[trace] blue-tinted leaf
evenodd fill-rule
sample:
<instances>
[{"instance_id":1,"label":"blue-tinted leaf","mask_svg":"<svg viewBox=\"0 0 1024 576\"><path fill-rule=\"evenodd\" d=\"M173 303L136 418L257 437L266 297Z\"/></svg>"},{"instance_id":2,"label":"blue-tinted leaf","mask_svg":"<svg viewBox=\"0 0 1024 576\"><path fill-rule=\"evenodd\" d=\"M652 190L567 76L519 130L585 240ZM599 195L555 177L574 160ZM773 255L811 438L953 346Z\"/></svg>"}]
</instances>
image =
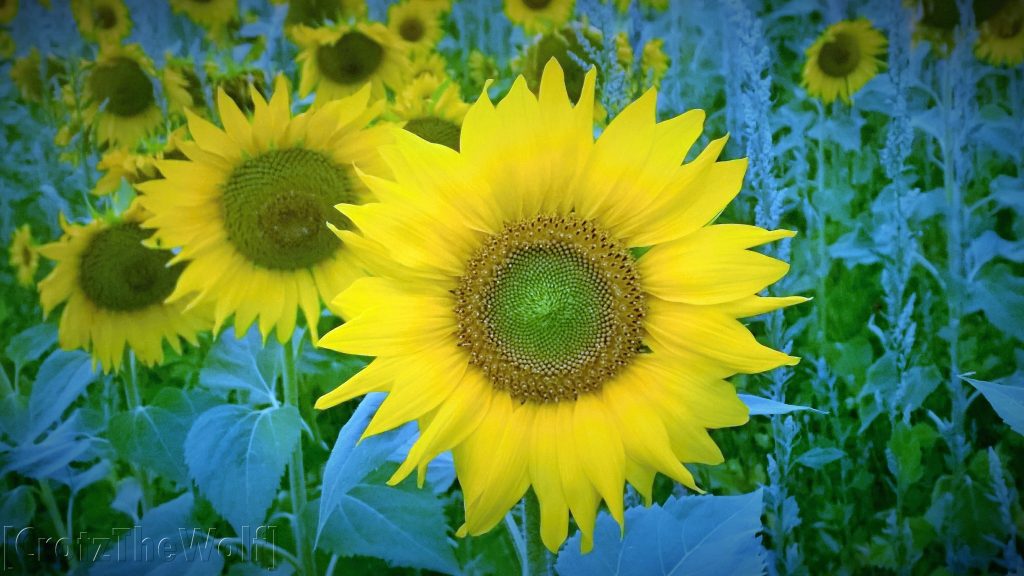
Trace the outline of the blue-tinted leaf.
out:
<instances>
[{"instance_id":1,"label":"blue-tinted leaf","mask_svg":"<svg viewBox=\"0 0 1024 576\"><path fill-rule=\"evenodd\" d=\"M989 322L1008 335L1020 341L1024 341L1024 279L1014 274L1008 265L997 263L987 267L978 276L975 282L970 285L971 298L969 300L968 312L983 310Z\"/></svg>"},{"instance_id":2,"label":"blue-tinted leaf","mask_svg":"<svg viewBox=\"0 0 1024 576\"><path fill-rule=\"evenodd\" d=\"M809 407L796 405L791 405L765 398L757 396L745 394L738 394L739 398L747 405L750 411L750 416L787 414L796 411L808 410L820 414L826 414L826 412Z\"/></svg>"},{"instance_id":3,"label":"blue-tinted leaf","mask_svg":"<svg viewBox=\"0 0 1024 576\"><path fill-rule=\"evenodd\" d=\"M243 534L243 527L254 527L262 523L273 500L288 461L299 439L301 419L297 410L291 405L272 407L256 411L249 407L236 405L221 405L208 410L198 418L187 436L185 447L185 458L190 475L213 506L235 529L237 534Z\"/></svg>"},{"instance_id":4,"label":"blue-tinted leaf","mask_svg":"<svg viewBox=\"0 0 1024 576\"><path fill-rule=\"evenodd\" d=\"M14 488L0 496L0 526L8 526L17 529L29 526L35 512L35 500L32 494L32 490L29 486L23 485Z\"/></svg>"},{"instance_id":5,"label":"blue-tinted leaf","mask_svg":"<svg viewBox=\"0 0 1024 576\"><path fill-rule=\"evenodd\" d=\"M797 458L797 462L813 469L819 469L825 465L840 459L846 454L842 451L834 447L817 447L809 450Z\"/></svg>"},{"instance_id":6,"label":"blue-tinted leaf","mask_svg":"<svg viewBox=\"0 0 1024 576\"><path fill-rule=\"evenodd\" d=\"M762 490L740 496L688 496L681 498L670 497L663 506L637 507L626 510L626 536L620 540L618 526L608 514L601 513L596 526L593 551L585 555L580 554L580 534L573 535L560 554L555 568L561 576L593 576L634 574L669 575L732 575L763 574L765 570L764 553L757 534L761 530Z\"/></svg>"},{"instance_id":7,"label":"blue-tinted leaf","mask_svg":"<svg viewBox=\"0 0 1024 576\"><path fill-rule=\"evenodd\" d=\"M124 460L140 464L160 475L179 483L185 483L189 475L184 460L184 439L188 431L187 424L165 409L157 406L150 405L138 407L131 411L119 414L112 419L108 431L108 439Z\"/></svg>"},{"instance_id":8,"label":"blue-tinted leaf","mask_svg":"<svg viewBox=\"0 0 1024 576\"><path fill-rule=\"evenodd\" d=\"M115 492L115 496L110 506L114 510L122 512L131 518L137 524L139 521L139 508L143 495L141 486L136 478L132 477L128 477L119 481Z\"/></svg>"},{"instance_id":9,"label":"blue-tinted leaf","mask_svg":"<svg viewBox=\"0 0 1024 576\"><path fill-rule=\"evenodd\" d=\"M995 411L1011 429L1020 434L1024 434L1024 386L1013 386L978 380L961 376L965 380L979 390Z\"/></svg>"},{"instance_id":10,"label":"blue-tinted leaf","mask_svg":"<svg viewBox=\"0 0 1024 576\"><path fill-rule=\"evenodd\" d=\"M12 338L5 350L6 355L15 365L20 367L37 359L56 345L57 339L57 329L55 325L47 323L32 326Z\"/></svg>"},{"instance_id":11,"label":"blue-tinted leaf","mask_svg":"<svg viewBox=\"0 0 1024 576\"><path fill-rule=\"evenodd\" d=\"M39 369L29 400L29 425L21 439L29 441L33 440L58 420L71 403L75 401L90 383L94 381L96 375L92 369L92 360L86 352L57 350L44 360Z\"/></svg>"},{"instance_id":12,"label":"blue-tinted leaf","mask_svg":"<svg viewBox=\"0 0 1024 576\"><path fill-rule=\"evenodd\" d=\"M241 339L235 337L234 329L228 329L220 336L212 348L200 373L200 384L210 390L219 393L225 394L232 391L238 391L248 394L248 399L253 405L272 404L276 402L275 386L281 350L280 345L271 339L264 347L257 330L253 329Z\"/></svg>"}]
</instances>

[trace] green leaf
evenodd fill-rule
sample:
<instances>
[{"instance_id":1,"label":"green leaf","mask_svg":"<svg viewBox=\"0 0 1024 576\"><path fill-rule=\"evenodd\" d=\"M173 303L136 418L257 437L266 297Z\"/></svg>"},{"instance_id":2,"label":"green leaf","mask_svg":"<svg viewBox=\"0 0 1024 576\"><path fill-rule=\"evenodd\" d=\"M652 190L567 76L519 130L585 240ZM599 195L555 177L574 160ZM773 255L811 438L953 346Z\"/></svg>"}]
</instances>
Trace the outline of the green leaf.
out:
<instances>
[{"instance_id":1,"label":"green leaf","mask_svg":"<svg viewBox=\"0 0 1024 576\"><path fill-rule=\"evenodd\" d=\"M96 375L92 369L92 359L87 353L80 351L70 351L56 350L40 366L29 400L29 426L23 430L22 440L29 441L36 439L39 435L60 419L65 410L84 392L87 386L95 380Z\"/></svg>"},{"instance_id":2,"label":"green leaf","mask_svg":"<svg viewBox=\"0 0 1024 576\"><path fill-rule=\"evenodd\" d=\"M828 414L826 412L806 406L792 405L757 396L745 394L738 394L739 398L748 406L750 416L763 415L772 415L787 414L796 411L809 411L821 414Z\"/></svg>"},{"instance_id":3,"label":"green leaf","mask_svg":"<svg viewBox=\"0 0 1024 576\"><path fill-rule=\"evenodd\" d=\"M1020 341L1024 341L1024 279L1015 274L1006 264L998 263L986 267L974 282L968 286L970 293L968 313L981 309L990 323L1006 334Z\"/></svg>"},{"instance_id":4,"label":"green leaf","mask_svg":"<svg viewBox=\"0 0 1024 576\"><path fill-rule=\"evenodd\" d=\"M19 369L26 364L35 360L53 348L57 342L57 329L55 325L47 323L32 326L12 338L5 350L6 355Z\"/></svg>"},{"instance_id":5,"label":"green leaf","mask_svg":"<svg viewBox=\"0 0 1024 576\"><path fill-rule=\"evenodd\" d=\"M804 452L801 456L797 458L797 462L812 469L819 469L827 464L838 460L844 457L845 453L837 448L833 447L817 447Z\"/></svg>"},{"instance_id":6,"label":"green leaf","mask_svg":"<svg viewBox=\"0 0 1024 576\"><path fill-rule=\"evenodd\" d=\"M16 531L29 526L32 520L36 506L31 487L22 485L0 495L0 526L11 527Z\"/></svg>"},{"instance_id":7,"label":"green leaf","mask_svg":"<svg viewBox=\"0 0 1024 576\"><path fill-rule=\"evenodd\" d=\"M275 384L278 377L278 370L281 347L273 339L263 346L258 330L254 328L241 338L236 338L233 329L229 329L222 333L210 351L200 372L199 383L204 387L214 392L225 394L233 391L245 394L247 401L254 405L276 404Z\"/></svg>"},{"instance_id":8,"label":"green leaf","mask_svg":"<svg viewBox=\"0 0 1024 576\"><path fill-rule=\"evenodd\" d=\"M198 418L187 435L185 446L185 458L190 476L213 506L235 529L237 534L243 534L243 527L254 527L262 523L273 500L288 461L300 437L301 418L295 407L288 405L255 410L247 406L233 405L220 405L206 411Z\"/></svg>"},{"instance_id":9,"label":"green leaf","mask_svg":"<svg viewBox=\"0 0 1024 576\"><path fill-rule=\"evenodd\" d=\"M895 469L890 461L890 470L903 486L909 486L917 482L923 476L922 457L922 449L931 448L939 434L930 426L921 422L911 427L901 422L895 425L890 439L887 446L895 458Z\"/></svg>"},{"instance_id":10,"label":"green leaf","mask_svg":"<svg viewBox=\"0 0 1024 576\"><path fill-rule=\"evenodd\" d=\"M556 569L561 576L596 576L626 574L697 574L706 575L763 574L765 570L765 553L756 534L761 530L762 490L738 496L700 496L670 497L663 506L635 507L626 511L626 535L620 539L619 527L607 513L602 512L597 521L593 551L583 556L579 550L581 536L577 534L570 538L558 557Z\"/></svg>"},{"instance_id":11,"label":"green leaf","mask_svg":"<svg viewBox=\"0 0 1024 576\"><path fill-rule=\"evenodd\" d=\"M979 390L1002 420L1013 430L1019 434L1024 435L1024 386L1012 386L978 380L962 376L960 377Z\"/></svg>"}]
</instances>

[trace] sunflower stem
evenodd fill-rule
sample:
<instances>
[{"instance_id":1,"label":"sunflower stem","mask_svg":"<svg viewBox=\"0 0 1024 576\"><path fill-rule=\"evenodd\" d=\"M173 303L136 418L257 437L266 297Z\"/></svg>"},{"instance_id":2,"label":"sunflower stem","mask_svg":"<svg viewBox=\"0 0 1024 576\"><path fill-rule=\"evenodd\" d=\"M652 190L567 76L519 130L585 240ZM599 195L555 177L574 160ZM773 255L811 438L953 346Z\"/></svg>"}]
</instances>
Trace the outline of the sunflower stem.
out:
<instances>
[{"instance_id":1,"label":"sunflower stem","mask_svg":"<svg viewBox=\"0 0 1024 576\"><path fill-rule=\"evenodd\" d=\"M516 522L515 517L516 508L522 508L518 506L507 513L504 521L513 545L520 567L520 572L522 576L529 576L529 566L526 547L522 532Z\"/></svg>"},{"instance_id":2,"label":"sunflower stem","mask_svg":"<svg viewBox=\"0 0 1024 576\"><path fill-rule=\"evenodd\" d=\"M539 501L533 491L529 491L525 497L524 522L524 537L526 545L528 572L529 576L548 576L551 572L551 557L542 541L540 531L540 508Z\"/></svg>"},{"instance_id":3,"label":"sunflower stem","mask_svg":"<svg viewBox=\"0 0 1024 576\"><path fill-rule=\"evenodd\" d=\"M138 384L138 377L135 352L128 350L128 368L124 375L125 391L126 401L129 411L134 412L142 408L143 403ZM150 489L148 475L138 464L132 463L131 469L139 484L142 494L142 507L144 512L149 510L151 501L150 496Z\"/></svg>"},{"instance_id":4,"label":"sunflower stem","mask_svg":"<svg viewBox=\"0 0 1024 576\"><path fill-rule=\"evenodd\" d=\"M316 574L314 550L305 536L302 521L303 512L307 503L307 496L304 475L304 462L301 437L292 454L288 468L289 478L289 492L291 500L293 533L296 547L296 557L300 560L299 574ZM295 364L296 352L294 342L289 340L282 348L283 367L282 374L284 400L286 404L294 406L298 409L299 385Z\"/></svg>"}]
</instances>

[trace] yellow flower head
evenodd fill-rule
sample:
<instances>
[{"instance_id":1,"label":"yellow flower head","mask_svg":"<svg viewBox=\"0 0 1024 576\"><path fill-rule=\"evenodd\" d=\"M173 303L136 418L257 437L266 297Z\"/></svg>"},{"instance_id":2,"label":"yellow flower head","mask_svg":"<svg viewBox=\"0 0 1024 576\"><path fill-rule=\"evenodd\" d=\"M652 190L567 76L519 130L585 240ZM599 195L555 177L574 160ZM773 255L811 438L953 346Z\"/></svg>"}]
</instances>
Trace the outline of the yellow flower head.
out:
<instances>
[{"instance_id":1,"label":"yellow flower head","mask_svg":"<svg viewBox=\"0 0 1024 576\"><path fill-rule=\"evenodd\" d=\"M339 22L351 19L361 19L365 17L367 12L367 4L365 0L290 0L285 24L288 28L298 25L313 27L322 25L329 21ZM275 0L275 3L281 3L285 0Z\"/></svg>"},{"instance_id":2,"label":"yellow flower head","mask_svg":"<svg viewBox=\"0 0 1024 576\"><path fill-rule=\"evenodd\" d=\"M437 43L443 34L439 18L439 8L432 3L421 0L404 0L389 7L388 12L388 28L411 48L418 50L431 50Z\"/></svg>"},{"instance_id":3,"label":"yellow flower head","mask_svg":"<svg viewBox=\"0 0 1024 576\"><path fill-rule=\"evenodd\" d=\"M205 97L202 84L195 70L194 63L190 59L176 58L166 53L165 58L166 63L162 73L162 82L169 110L178 113L183 113L184 109L189 108L196 112L205 107Z\"/></svg>"},{"instance_id":4,"label":"yellow flower head","mask_svg":"<svg viewBox=\"0 0 1024 576\"><path fill-rule=\"evenodd\" d=\"M297 60L301 64L299 94L304 97L316 90L316 103L326 102L355 93L368 83L372 86L372 94L375 99L386 95L385 87L397 92L401 88L409 67L409 61L403 44L399 37L381 23L360 22L352 25L338 24L315 29L299 26L293 27L293 37L303 46Z\"/></svg>"},{"instance_id":5,"label":"yellow flower head","mask_svg":"<svg viewBox=\"0 0 1024 576\"><path fill-rule=\"evenodd\" d=\"M24 224L13 233L9 250L9 258L11 266L15 269L18 282L21 286L29 287L33 285L35 276L39 263L39 253L31 232L30 224Z\"/></svg>"},{"instance_id":6,"label":"yellow flower head","mask_svg":"<svg viewBox=\"0 0 1024 576\"><path fill-rule=\"evenodd\" d=\"M155 70L152 63L138 45L123 46L102 45L98 60L90 65L85 81L85 95L88 106L85 116L95 128L99 142L122 146L134 146L161 124L163 118L155 96Z\"/></svg>"},{"instance_id":7,"label":"yellow flower head","mask_svg":"<svg viewBox=\"0 0 1024 576\"><path fill-rule=\"evenodd\" d=\"M480 51L474 49L470 53L467 64L467 73L474 86L482 87L489 80L496 78L498 74L498 67L494 58Z\"/></svg>"},{"instance_id":8,"label":"yellow flower head","mask_svg":"<svg viewBox=\"0 0 1024 576\"><path fill-rule=\"evenodd\" d=\"M794 234L739 224L713 225L714 219L739 192L747 161L716 161L727 139L714 140L692 162L682 163L701 133L705 113L695 110L658 124L653 88L621 112L595 142L593 130L595 71L587 72L576 106L571 103L561 68L555 60L546 66L537 96L520 76L497 106L483 93L465 116L459 153L401 132L381 152L395 177L363 177L381 202L338 207L360 230L342 232L344 242L365 253L372 277L359 279L335 300L346 322L319 341L321 346L346 353L376 357L364 370L316 402L321 410L372 391L389 393L363 435L371 436L416 420L421 434L389 482L395 484L417 470L421 483L428 461L450 449L465 501L465 519L458 536L490 531L531 486L540 503L541 538L549 550L557 550L566 537L570 513L581 530L583 550L591 548L596 512L602 499L620 525L623 520L623 484L628 481L649 500L656 471L696 490L696 483L682 462L716 464L724 458L706 430L745 423L749 412L725 377L795 364L798 359L759 344L739 319L804 301L800 297L768 298L755 295L787 272L789 265L749 249Z\"/></svg>"},{"instance_id":9,"label":"yellow flower head","mask_svg":"<svg viewBox=\"0 0 1024 576\"><path fill-rule=\"evenodd\" d=\"M439 79L444 79L448 78L445 59L437 52L430 50L415 50L410 55L410 63L406 83L411 82L427 74ZM472 65L472 54L470 57L470 65Z\"/></svg>"},{"instance_id":10,"label":"yellow flower head","mask_svg":"<svg viewBox=\"0 0 1024 576\"><path fill-rule=\"evenodd\" d=\"M883 52L887 43L885 37L865 19L842 21L829 27L806 51L807 58L803 71L803 85L811 96L817 97L827 104L832 102L838 97L848 104L852 95L858 91L872 78L876 75L884 64L879 57Z\"/></svg>"},{"instance_id":11,"label":"yellow flower head","mask_svg":"<svg viewBox=\"0 0 1024 576\"><path fill-rule=\"evenodd\" d=\"M659 85L670 64L670 60L663 50L664 41L661 38L649 40L644 46L641 54L641 66L645 74L652 78L654 85Z\"/></svg>"},{"instance_id":12,"label":"yellow flower head","mask_svg":"<svg viewBox=\"0 0 1024 576\"><path fill-rule=\"evenodd\" d=\"M60 217L64 235L60 240L38 248L42 255L56 262L55 268L39 285L40 299L46 316L58 305L64 304L59 326L59 344L66 349L80 348L90 352L106 372L120 370L126 345L146 366L163 362L165 340L177 353L181 351L181 339L196 345L196 335L209 326L208 319L201 311L186 312L183 304L167 304L164 299L170 294L181 271L181 266L168 265L172 255L169 251L147 247L144 243L152 234L139 226L145 215L136 204L120 218L109 220L97 219L85 225L70 224Z\"/></svg>"},{"instance_id":13,"label":"yellow flower head","mask_svg":"<svg viewBox=\"0 0 1024 576\"><path fill-rule=\"evenodd\" d=\"M432 75L426 74L416 79L399 95L392 110L404 122L403 127L406 131L413 133L430 142L441 144L453 149L459 150L461 126L469 105L462 100L458 85L450 81L446 81Z\"/></svg>"},{"instance_id":14,"label":"yellow flower head","mask_svg":"<svg viewBox=\"0 0 1024 576\"><path fill-rule=\"evenodd\" d=\"M521 26L529 34L533 34L547 32L558 29L567 23L572 16L574 0L505 0L505 12L510 21Z\"/></svg>"},{"instance_id":15,"label":"yellow flower head","mask_svg":"<svg viewBox=\"0 0 1024 576\"><path fill-rule=\"evenodd\" d=\"M117 44L130 33L132 24L127 7L122 0L71 0L71 6L73 15L83 38L103 43Z\"/></svg>"},{"instance_id":16,"label":"yellow flower head","mask_svg":"<svg viewBox=\"0 0 1024 576\"><path fill-rule=\"evenodd\" d=\"M0 4L0 24L9 24L14 19L17 14L18 8L18 0L3 0Z\"/></svg>"},{"instance_id":17,"label":"yellow flower head","mask_svg":"<svg viewBox=\"0 0 1024 576\"><path fill-rule=\"evenodd\" d=\"M978 57L992 65L1017 66L1024 62L1024 1L1007 2L998 13L981 23L979 36L975 50Z\"/></svg>"},{"instance_id":18,"label":"yellow flower head","mask_svg":"<svg viewBox=\"0 0 1024 576\"><path fill-rule=\"evenodd\" d=\"M104 153L97 164L97 171L104 173L98 180L92 192L95 195L100 196L110 194L117 190L123 180L133 184L153 178L158 174L152 156L141 154L136 154L122 148L112 148Z\"/></svg>"},{"instance_id":19,"label":"yellow flower head","mask_svg":"<svg viewBox=\"0 0 1024 576\"><path fill-rule=\"evenodd\" d=\"M183 13L195 23L205 28L211 33L215 35L221 34L231 22L238 16L238 0L170 0L171 8L177 13Z\"/></svg>"},{"instance_id":20,"label":"yellow flower head","mask_svg":"<svg viewBox=\"0 0 1024 576\"><path fill-rule=\"evenodd\" d=\"M165 178L140 184L142 205L153 214L144 226L157 229L153 238L166 246L180 248L171 263L188 262L169 301L213 305L217 331L233 313L236 333L242 335L256 319L265 338L274 330L282 343L291 337L300 310L315 339L322 301L328 302L362 272L361 268L328 227L345 228L350 224L331 207L341 202L360 203L372 198L351 167L378 170L377 147L388 139L394 129L382 127L367 128L381 106L368 107L370 88L295 116L291 114L289 88L283 78L278 78L270 103L256 92L252 95L255 113L249 119L223 90L218 90L217 101L223 129L186 110L192 141L177 143L187 160L159 160L156 165Z\"/></svg>"}]
</instances>

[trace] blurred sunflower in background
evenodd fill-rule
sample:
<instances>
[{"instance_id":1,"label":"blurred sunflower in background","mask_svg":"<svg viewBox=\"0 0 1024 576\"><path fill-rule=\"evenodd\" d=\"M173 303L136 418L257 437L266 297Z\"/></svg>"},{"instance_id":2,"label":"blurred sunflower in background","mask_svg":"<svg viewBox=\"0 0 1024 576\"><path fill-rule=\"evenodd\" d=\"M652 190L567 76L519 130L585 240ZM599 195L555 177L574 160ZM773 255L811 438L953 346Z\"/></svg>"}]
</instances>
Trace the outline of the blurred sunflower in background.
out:
<instances>
[{"instance_id":1,"label":"blurred sunflower in background","mask_svg":"<svg viewBox=\"0 0 1024 576\"><path fill-rule=\"evenodd\" d=\"M95 63L90 64L85 81L85 93L88 104L86 115L89 121L95 128L98 142L122 146L133 146L162 123L163 115L156 101L155 84L156 71L151 61L138 45L119 46L104 45Z\"/></svg>"},{"instance_id":2,"label":"blurred sunflower in background","mask_svg":"<svg viewBox=\"0 0 1024 576\"><path fill-rule=\"evenodd\" d=\"M103 174L97 181L92 191L92 195L101 196L110 194L117 190L124 180L132 185L156 177L157 171L152 156L144 154L138 154L122 148L113 148L103 153L97 165L97 171Z\"/></svg>"},{"instance_id":3,"label":"blurred sunflower in background","mask_svg":"<svg viewBox=\"0 0 1024 576\"><path fill-rule=\"evenodd\" d=\"M583 550L591 549L597 508L603 499L614 519L623 524L623 483L630 482L650 504L656 471L697 491L694 479L681 462L716 464L724 458L706 430L744 424L749 412L725 377L795 364L798 359L759 344L739 319L804 301L801 297L765 298L754 295L786 274L789 265L749 249L794 234L742 225L710 225L740 190L747 160L716 161L727 139L714 140L692 162L681 164L702 131L704 112L696 110L657 124L653 89L623 110L595 142L593 132L595 71L588 72L574 107L559 62L549 62L536 97L521 76L496 107L484 92L466 114L459 153L401 132L381 151L395 178L364 177L381 202L338 207L362 233L372 276L358 280L336 300L346 323L324 336L319 345L345 353L376 357L364 370L316 402L321 410L375 390L389 393L363 435L369 437L417 419L421 434L389 482L395 485L417 469L421 484L429 460L451 449L465 502L465 521L457 535L480 534L494 527L531 486L540 503L541 538L548 549L556 552L566 537L570 512L581 530ZM343 231L346 242L360 238L354 231Z\"/></svg>"},{"instance_id":4,"label":"blurred sunflower in background","mask_svg":"<svg viewBox=\"0 0 1024 576\"><path fill-rule=\"evenodd\" d=\"M353 163L364 169L380 171L376 147L389 140L392 127L366 127L378 114L381 104L369 106L369 86L347 98L333 101L292 117L288 84L279 76L270 102L253 92L254 114L250 120L223 90L218 90L217 101L223 130L188 110L188 127L194 141L179 144L187 160L164 160L156 163L164 178L140 184L140 203L153 214L144 226L155 229L154 240L179 250L171 263L188 263L168 301L186 301L192 306L208 302L214 306L215 331L233 314L236 333L241 336L256 319L265 339L274 329L282 343L291 337L300 310L315 339L321 301L329 302L363 270L328 227L346 228L349 222L332 207L339 203L362 203L373 198L352 170Z\"/></svg>"},{"instance_id":5,"label":"blurred sunflower in background","mask_svg":"<svg viewBox=\"0 0 1024 576\"><path fill-rule=\"evenodd\" d=\"M463 120L470 106L462 100L458 85L429 74L425 74L416 79L399 95L392 111L402 120L404 129L430 142L444 145L455 150L459 150L461 129Z\"/></svg>"},{"instance_id":6,"label":"blurred sunflower in background","mask_svg":"<svg viewBox=\"0 0 1024 576\"><path fill-rule=\"evenodd\" d=\"M365 0L274 0L279 4L287 2L288 6L288 11L285 22L286 27L301 25L313 27L330 22L340 22L353 18L358 19L365 18L367 11L367 4Z\"/></svg>"},{"instance_id":7,"label":"blurred sunflower in background","mask_svg":"<svg viewBox=\"0 0 1024 576\"><path fill-rule=\"evenodd\" d=\"M205 109L206 99L202 84L191 59L174 57L169 54L165 54L165 62L162 74L162 81L164 93L167 100L168 110L175 113L183 113L186 108L197 112Z\"/></svg>"},{"instance_id":8,"label":"blurred sunflower in background","mask_svg":"<svg viewBox=\"0 0 1024 576\"><path fill-rule=\"evenodd\" d=\"M110 43L117 44L130 33L132 25L128 10L122 0L71 0L72 13L82 37L88 40L96 41L102 44Z\"/></svg>"},{"instance_id":9,"label":"blurred sunflower in background","mask_svg":"<svg viewBox=\"0 0 1024 576\"><path fill-rule=\"evenodd\" d=\"M212 34L220 34L236 17L238 13L238 0L169 0L172 8L176 13L183 13L192 21L208 30Z\"/></svg>"},{"instance_id":10,"label":"blurred sunflower in background","mask_svg":"<svg viewBox=\"0 0 1024 576\"><path fill-rule=\"evenodd\" d=\"M66 349L81 348L91 353L107 372L120 370L126 345L144 365L154 365L164 361L164 340L177 352L181 353L181 339L195 345L197 334L209 327L208 318L200 311L186 311L183 304L167 304L164 299L172 292L182 267L170 264L172 254L168 251L148 247L143 244L152 234L139 226L145 215L136 203L120 217L98 218L85 225L70 224L61 216L64 235L58 241L39 247L40 254L56 263L54 269L39 285L40 299L45 316L64 303L59 325L59 344Z\"/></svg>"},{"instance_id":11,"label":"blurred sunflower in background","mask_svg":"<svg viewBox=\"0 0 1024 576\"><path fill-rule=\"evenodd\" d=\"M978 57L992 65L1015 66L1024 63L1024 2L1016 1L1006 3L998 12L980 24L979 29L979 35L975 51Z\"/></svg>"},{"instance_id":12,"label":"blurred sunflower in background","mask_svg":"<svg viewBox=\"0 0 1024 576\"><path fill-rule=\"evenodd\" d=\"M34 284L35 275L39 264L39 256L38 249L33 238L30 224L22 224L12 235L8 253L10 264L15 270L18 282L22 286L29 287Z\"/></svg>"},{"instance_id":13,"label":"blurred sunflower in background","mask_svg":"<svg viewBox=\"0 0 1024 576\"><path fill-rule=\"evenodd\" d=\"M382 24L373 22L360 22L352 25L336 24L319 28L295 27L292 34L302 48L297 58L300 68L299 94L304 97L315 91L317 103L333 100L358 92L367 83L371 84L373 98L380 98L386 95L386 88L395 91L400 90L409 68L409 62L405 47L399 37Z\"/></svg>"},{"instance_id":14,"label":"blurred sunflower in background","mask_svg":"<svg viewBox=\"0 0 1024 576\"><path fill-rule=\"evenodd\" d=\"M431 50L442 37L443 32L439 18L439 8L423 0L405 0L388 7L388 28L413 49Z\"/></svg>"},{"instance_id":15,"label":"blurred sunflower in background","mask_svg":"<svg viewBox=\"0 0 1024 576\"><path fill-rule=\"evenodd\" d=\"M573 12L574 0L505 0L505 13L510 21L520 26L529 34L543 33L560 28L568 22Z\"/></svg>"},{"instance_id":16,"label":"blurred sunflower in background","mask_svg":"<svg viewBox=\"0 0 1024 576\"><path fill-rule=\"evenodd\" d=\"M8 24L14 19L17 14L18 8L18 0L0 0L0 24Z\"/></svg>"},{"instance_id":17,"label":"blurred sunflower in background","mask_svg":"<svg viewBox=\"0 0 1024 576\"><path fill-rule=\"evenodd\" d=\"M852 96L877 74L884 65L880 57L884 52L887 42L884 36L866 19L842 21L832 25L807 49L802 84L810 95L818 98L828 105L838 97L849 105Z\"/></svg>"}]
</instances>

